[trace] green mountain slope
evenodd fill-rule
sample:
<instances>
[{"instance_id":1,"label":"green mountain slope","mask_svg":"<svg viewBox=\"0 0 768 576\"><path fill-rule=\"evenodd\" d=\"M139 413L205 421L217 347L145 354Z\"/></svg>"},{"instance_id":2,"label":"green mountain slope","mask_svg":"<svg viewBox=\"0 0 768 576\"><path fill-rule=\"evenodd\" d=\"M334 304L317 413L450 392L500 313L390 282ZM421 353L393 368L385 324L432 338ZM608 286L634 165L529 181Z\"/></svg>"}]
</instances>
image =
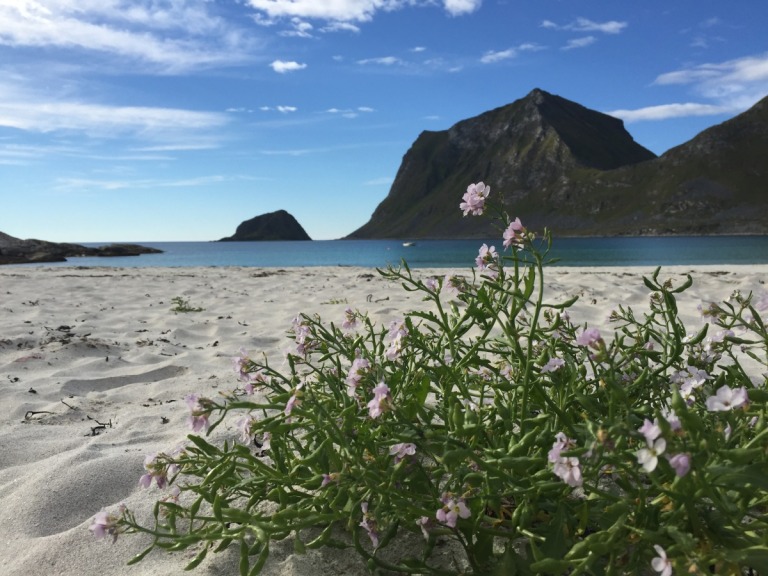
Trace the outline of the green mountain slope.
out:
<instances>
[{"instance_id":1,"label":"green mountain slope","mask_svg":"<svg viewBox=\"0 0 768 576\"><path fill-rule=\"evenodd\" d=\"M409 238L482 237L496 234L486 219L463 217L457 206L468 184L482 180L491 186L493 195L503 198L506 209L533 229L548 227L560 235L678 234L703 233L768 233L765 158L768 148L768 116L766 99L736 118L705 131L687 143L658 157L635 142L619 120L537 89L514 103L460 122L444 132L423 132L405 155L388 197L377 207L369 222L351 234L349 238Z\"/></svg>"}]
</instances>

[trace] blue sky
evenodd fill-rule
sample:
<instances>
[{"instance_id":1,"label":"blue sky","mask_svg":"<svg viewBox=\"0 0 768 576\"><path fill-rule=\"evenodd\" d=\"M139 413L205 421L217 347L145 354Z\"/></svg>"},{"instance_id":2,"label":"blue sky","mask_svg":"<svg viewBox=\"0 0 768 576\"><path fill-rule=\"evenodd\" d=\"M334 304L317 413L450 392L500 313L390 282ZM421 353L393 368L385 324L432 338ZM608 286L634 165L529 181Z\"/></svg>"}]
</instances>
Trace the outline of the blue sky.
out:
<instances>
[{"instance_id":1,"label":"blue sky","mask_svg":"<svg viewBox=\"0 0 768 576\"><path fill-rule=\"evenodd\" d=\"M445 130L458 121L519 99L537 87L623 119L634 139L658 154L745 110L768 93L768 2L762 0L597 1L593 0L0 0L0 230L13 236L71 242L211 240L232 234L241 221L279 208L290 211L314 239L340 238L362 225L387 194L404 154L422 130Z\"/></svg>"}]
</instances>

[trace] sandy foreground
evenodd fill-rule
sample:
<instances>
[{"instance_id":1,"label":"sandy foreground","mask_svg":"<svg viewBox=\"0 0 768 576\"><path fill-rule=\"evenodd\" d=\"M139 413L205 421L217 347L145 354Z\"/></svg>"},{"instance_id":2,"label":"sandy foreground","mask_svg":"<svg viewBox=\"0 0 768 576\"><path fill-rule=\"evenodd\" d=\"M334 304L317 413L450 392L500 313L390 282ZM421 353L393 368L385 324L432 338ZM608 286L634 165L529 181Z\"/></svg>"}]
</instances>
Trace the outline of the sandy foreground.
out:
<instances>
[{"instance_id":1,"label":"sandy foreground","mask_svg":"<svg viewBox=\"0 0 768 576\"><path fill-rule=\"evenodd\" d=\"M49 268L7 267L0 269L0 548L3 552L0 573L8 576L47 575L177 575L194 555L193 551L171 555L157 550L135 567L125 563L148 544L142 536L121 537L115 544L96 540L87 529L95 513L104 508L114 511L121 502L148 519L152 503L162 494L155 486L148 490L138 487L145 455L175 447L188 432L185 395L195 392L210 395L237 387L230 359L243 347L252 355L264 351L277 366L291 342L284 336L297 313L319 313L325 320L340 323L346 306L368 312L375 321L386 324L411 309L426 306L419 296L379 277L375 270L345 267L270 269L240 268ZM578 294L581 300L570 310L572 321L610 331L607 317L617 304L631 305L637 313L648 309L648 292L641 279L651 268L550 268L547 272L547 299L559 302ZM734 290L764 295L768 266L711 266L699 268L669 267L661 275L681 281L687 271L694 276L694 285L679 300L681 315L691 333L703 324L697 306L728 298ZM262 574L270 576L361 575L368 573L354 551L320 550L297 556L289 543L275 546ZM204 575L237 575L237 551L233 550L206 559L193 573ZM170 311L177 296L204 311L176 314ZM447 270L414 270L418 276L445 275ZM235 437L234 423L218 430ZM470 269L454 272L470 275Z\"/></svg>"}]
</instances>

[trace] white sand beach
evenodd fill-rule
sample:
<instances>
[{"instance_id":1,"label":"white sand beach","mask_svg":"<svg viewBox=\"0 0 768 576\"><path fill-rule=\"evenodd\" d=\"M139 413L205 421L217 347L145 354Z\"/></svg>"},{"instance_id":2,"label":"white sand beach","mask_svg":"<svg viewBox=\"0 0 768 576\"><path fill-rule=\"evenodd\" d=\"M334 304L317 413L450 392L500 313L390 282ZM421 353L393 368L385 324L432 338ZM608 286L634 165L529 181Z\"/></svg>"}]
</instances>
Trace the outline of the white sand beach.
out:
<instances>
[{"instance_id":1,"label":"white sand beach","mask_svg":"<svg viewBox=\"0 0 768 576\"><path fill-rule=\"evenodd\" d=\"M51 575L180 575L193 553L168 554L156 550L135 567L125 563L149 542L141 536L120 537L116 543L95 540L88 528L94 515L104 508L114 510L121 502L148 519L153 502L162 493L155 487L144 489L138 485L145 455L174 447L188 434L186 395L195 392L210 394L237 387L231 360L243 346L251 355L264 351L277 366L290 342L284 335L297 313L315 313L339 323L347 306L368 312L374 321L386 324L408 310L426 306L418 294L408 293L370 269L341 267L273 269L235 268L152 268L0 267L0 547L3 551L0 572L6 576ZM619 304L630 305L639 313L648 309L648 292L641 279L651 268L551 268L547 270L548 300L555 301L581 296L569 314L575 323L597 326L609 334L608 314ZM768 265L746 266L669 267L661 275L681 281L688 271L695 277L693 287L679 297L681 315L691 333L703 324L698 305L727 298L735 290L765 294ZM368 571L353 551L321 550L297 556L289 543L275 546L263 573L268 576L363 575ZM209 556L193 573L203 575L237 575L237 550ZM176 296L203 311L177 314L171 311ZM446 275L447 269L413 271L421 277ZM217 434L238 435L232 425L218 429ZM469 269L454 272L472 275Z\"/></svg>"}]
</instances>

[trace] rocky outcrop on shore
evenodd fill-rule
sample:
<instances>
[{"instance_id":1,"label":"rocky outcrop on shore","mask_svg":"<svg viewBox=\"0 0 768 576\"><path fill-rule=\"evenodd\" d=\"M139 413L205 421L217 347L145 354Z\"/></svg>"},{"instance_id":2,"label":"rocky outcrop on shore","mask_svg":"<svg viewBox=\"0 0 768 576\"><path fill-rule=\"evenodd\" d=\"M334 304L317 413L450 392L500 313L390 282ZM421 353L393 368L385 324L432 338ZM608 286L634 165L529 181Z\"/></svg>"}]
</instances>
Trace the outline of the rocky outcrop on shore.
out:
<instances>
[{"instance_id":1,"label":"rocky outcrop on shore","mask_svg":"<svg viewBox=\"0 0 768 576\"><path fill-rule=\"evenodd\" d=\"M112 244L96 247L87 247L82 245L69 243L57 243L34 239L20 239L0 232L0 264L10 264L62 262L72 257L100 257L137 256L143 254L162 253L159 249L133 244Z\"/></svg>"}]
</instances>

